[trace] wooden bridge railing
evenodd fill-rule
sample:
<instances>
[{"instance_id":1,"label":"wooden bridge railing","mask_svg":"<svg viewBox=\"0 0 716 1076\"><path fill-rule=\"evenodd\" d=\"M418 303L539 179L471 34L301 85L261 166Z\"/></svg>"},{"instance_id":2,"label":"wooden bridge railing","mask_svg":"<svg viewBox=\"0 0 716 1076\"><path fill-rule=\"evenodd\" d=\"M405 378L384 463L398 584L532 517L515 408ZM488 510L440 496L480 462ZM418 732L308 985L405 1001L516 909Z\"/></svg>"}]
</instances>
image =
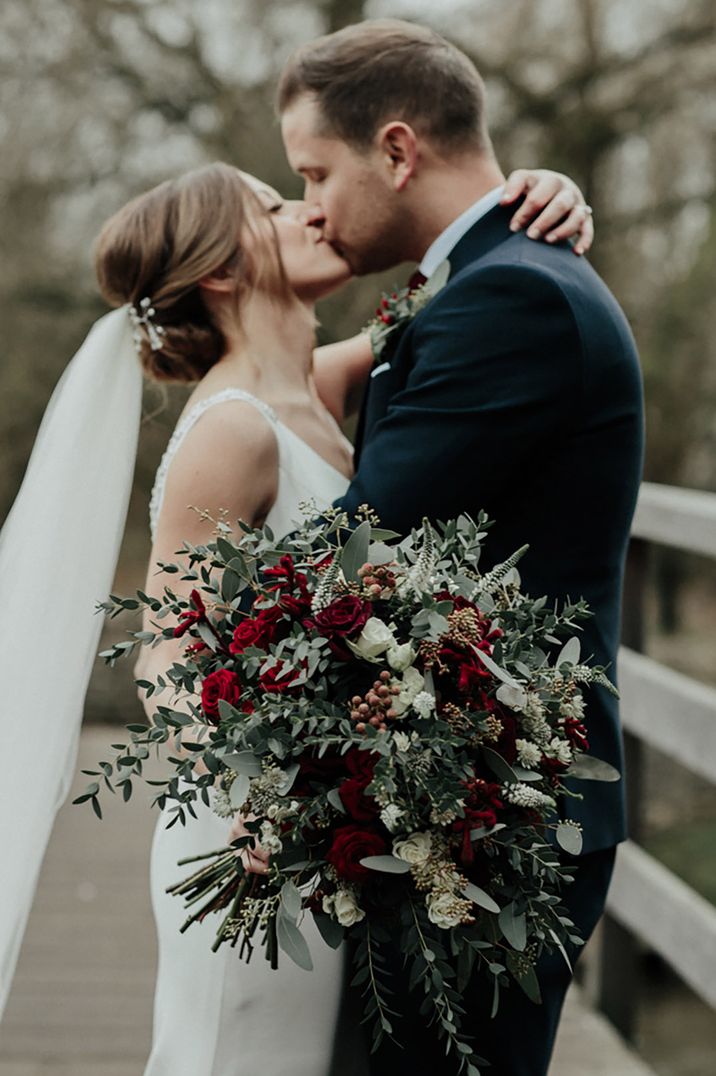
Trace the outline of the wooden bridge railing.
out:
<instances>
[{"instance_id":1,"label":"wooden bridge railing","mask_svg":"<svg viewBox=\"0 0 716 1076\"><path fill-rule=\"evenodd\" d=\"M633 527L624 600L623 644L618 670L625 741L630 840L620 847L603 927L601 950L591 992L596 1003L627 1038L633 1038L640 985L640 952L643 945L657 952L705 1002L716 1008L716 908L639 846L643 831L642 777L644 746L652 747L712 783L716 783L716 689L676 672L643 655L647 546L651 543L716 558L716 494L643 483Z\"/></svg>"}]
</instances>

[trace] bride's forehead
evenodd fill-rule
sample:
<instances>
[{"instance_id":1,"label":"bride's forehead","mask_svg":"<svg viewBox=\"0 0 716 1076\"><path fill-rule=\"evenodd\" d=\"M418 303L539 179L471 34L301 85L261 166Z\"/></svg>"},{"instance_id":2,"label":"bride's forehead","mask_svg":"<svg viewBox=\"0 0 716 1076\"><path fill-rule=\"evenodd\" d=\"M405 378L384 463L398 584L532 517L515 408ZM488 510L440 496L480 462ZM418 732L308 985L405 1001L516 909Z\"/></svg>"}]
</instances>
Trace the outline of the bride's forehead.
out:
<instances>
[{"instance_id":1,"label":"bride's forehead","mask_svg":"<svg viewBox=\"0 0 716 1076\"><path fill-rule=\"evenodd\" d=\"M261 180L249 173L239 170L239 173L242 179L255 193L274 200L281 200L281 197L275 189Z\"/></svg>"}]
</instances>

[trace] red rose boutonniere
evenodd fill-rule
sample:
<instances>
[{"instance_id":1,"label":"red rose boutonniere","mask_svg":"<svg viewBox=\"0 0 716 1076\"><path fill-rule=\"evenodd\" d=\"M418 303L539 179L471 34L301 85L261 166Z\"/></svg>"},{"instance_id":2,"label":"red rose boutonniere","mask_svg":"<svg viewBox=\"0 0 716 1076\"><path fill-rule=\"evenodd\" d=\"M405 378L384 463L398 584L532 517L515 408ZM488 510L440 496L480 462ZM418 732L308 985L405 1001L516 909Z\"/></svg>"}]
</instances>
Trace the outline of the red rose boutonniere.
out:
<instances>
[{"instance_id":1,"label":"red rose boutonniere","mask_svg":"<svg viewBox=\"0 0 716 1076\"><path fill-rule=\"evenodd\" d=\"M369 335L376 365L387 361L386 348L390 343L390 352L394 351L398 341L411 321L427 304L447 282L450 274L450 265L447 260L442 262L428 280L416 287L408 286L398 291L383 294L374 316L367 324L366 329Z\"/></svg>"}]
</instances>

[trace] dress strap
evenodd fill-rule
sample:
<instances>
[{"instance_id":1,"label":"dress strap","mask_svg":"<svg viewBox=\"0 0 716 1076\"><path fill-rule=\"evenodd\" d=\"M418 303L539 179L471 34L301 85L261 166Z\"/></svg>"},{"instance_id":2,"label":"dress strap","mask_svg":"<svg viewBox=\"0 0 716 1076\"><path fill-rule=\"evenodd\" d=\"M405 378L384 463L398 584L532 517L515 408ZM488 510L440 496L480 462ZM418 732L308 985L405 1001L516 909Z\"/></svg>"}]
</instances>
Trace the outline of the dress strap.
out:
<instances>
[{"instance_id":1,"label":"dress strap","mask_svg":"<svg viewBox=\"0 0 716 1076\"><path fill-rule=\"evenodd\" d=\"M168 443L157 471L149 505L150 527L152 541L155 537L156 528L164 497L167 477L172 460L186 437L199 419L213 406L235 400L248 403L260 411L275 430L279 422L277 414L271 406L246 391L236 388L227 388L197 402L178 422Z\"/></svg>"}]
</instances>

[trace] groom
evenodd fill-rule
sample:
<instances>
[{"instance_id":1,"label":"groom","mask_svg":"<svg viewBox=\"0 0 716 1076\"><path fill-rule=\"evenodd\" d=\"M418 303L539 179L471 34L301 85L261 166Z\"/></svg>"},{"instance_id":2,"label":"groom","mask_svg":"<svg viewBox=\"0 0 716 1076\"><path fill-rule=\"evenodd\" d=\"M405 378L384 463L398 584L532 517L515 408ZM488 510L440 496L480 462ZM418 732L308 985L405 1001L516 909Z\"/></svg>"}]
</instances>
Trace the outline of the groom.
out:
<instances>
[{"instance_id":1,"label":"groom","mask_svg":"<svg viewBox=\"0 0 716 1076\"><path fill-rule=\"evenodd\" d=\"M498 205L503 179L485 124L483 82L467 57L432 31L397 20L366 21L303 46L289 61L278 88L283 137L291 165L305 180L305 198L312 220L359 275L413 260L427 279L448 259L449 281L407 327L391 357L372 372L356 445L357 474L339 505L352 514L364 502L375 508L384 526L405 533L425 516L438 521L484 509L496 522L485 547L489 564L498 562L527 541L531 547L520 567L526 592L554 599L585 597L595 614L583 630L582 652L612 667L617 653L623 564L642 466L642 390L635 344L619 306L596 273L565 244L536 244L509 229L510 212ZM464 1029L475 1034L476 1051L490 1060L492 1076L539 1076L546 1073L569 975L562 957L546 958L538 969L544 1003L534 1006L515 985L503 998L497 1018L490 1020L491 997L477 974L465 993ZM591 933L603 909L617 844L626 836L622 784L586 783L583 798L568 810L583 826L584 847L575 881L564 897L584 939ZM406 1049L387 1043L368 1063L372 1076L457 1072L457 1063L447 1060L402 982L394 1006L409 1014L397 1030ZM599 687L587 698L591 753L623 770L617 705Z\"/></svg>"}]
</instances>

